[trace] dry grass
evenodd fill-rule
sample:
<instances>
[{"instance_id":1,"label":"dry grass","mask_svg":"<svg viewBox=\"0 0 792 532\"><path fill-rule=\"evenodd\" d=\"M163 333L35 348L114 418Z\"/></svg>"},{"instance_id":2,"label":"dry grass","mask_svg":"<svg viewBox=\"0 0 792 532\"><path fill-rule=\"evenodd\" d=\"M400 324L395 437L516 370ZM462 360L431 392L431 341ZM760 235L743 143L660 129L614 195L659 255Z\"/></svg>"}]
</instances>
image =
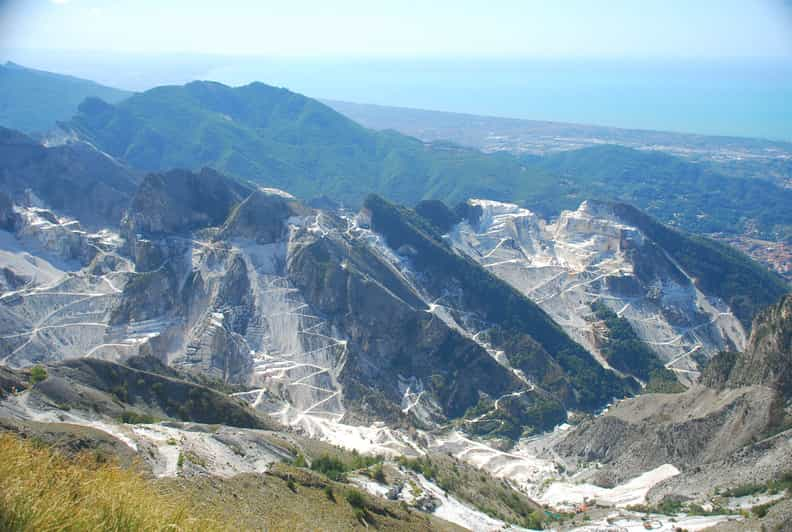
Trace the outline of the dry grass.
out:
<instances>
[{"instance_id":1,"label":"dry grass","mask_svg":"<svg viewBox=\"0 0 792 532\"><path fill-rule=\"evenodd\" d=\"M0 435L0 531L74 531L93 530L126 531L189 530L225 530L224 526L215 518L175 493L165 491L163 487L132 470L124 469L113 463L99 463L92 457L85 455L70 459L49 449L11 435Z\"/></svg>"}]
</instances>

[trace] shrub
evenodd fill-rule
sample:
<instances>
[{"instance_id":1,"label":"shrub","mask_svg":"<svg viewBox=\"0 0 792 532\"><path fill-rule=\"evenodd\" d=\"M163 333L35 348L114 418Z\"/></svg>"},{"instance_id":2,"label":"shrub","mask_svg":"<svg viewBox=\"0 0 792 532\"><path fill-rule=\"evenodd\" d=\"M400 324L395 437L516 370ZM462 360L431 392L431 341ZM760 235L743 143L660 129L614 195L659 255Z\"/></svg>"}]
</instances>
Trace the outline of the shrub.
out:
<instances>
[{"instance_id":1,"label":"shrub","mask_svg":"<svg viewBox=\"0 0 792 532\"><path fill-rule=\"evenodd\" d=\"M346 465L340 460L334 457L323 455L313 460L311 464L311 469L323 474L332 480L338 481L343 480L348 469Z\"/></svg>"},{"instance_id":2,"label":"shrub","mask_svg":"<svg viewBox=\"0 0 792 532\"><path fill-rule=\"evenodd\" d=\"M756 517L761 518L765 517L768 511L771 507L777 503L777 501L773 501L771 502L755 506L750 510Z\"/></svg>"},{"instance_id":3,"label":"shrub","mask_svg":"<svg viewBox=\"0 0 792 532\"><path fill-rule=\"evenodd\" d=\"M357 508L365 508L366 503L365 498L361 492L357 490L351 489L347 491L345 496L347 501L352 507Z\"/></svg>"},{"instance_id":4,"label":"shrub","mask_svg":"<svg viewBox=\"0 0 792 532\"><path fill-rule=\"evenodd\" d=\"M32 385L34 385L44 380L49 376L46 370L43 366L37 365L32 367L30 371L30 381Z\"/></svg>"},{"instance_id":5,"label":"shrub","mask_svg":"<svg viewBox=\"0 0 792 532\"><path fill-rule=\"evenodd\" d=\"M376 464L373 469L372 478L376 481L382 484L386 484L386 479L383 468L382 464Z\"/></svg>"},{"instance_id":6,"label":"shrub","mask_svg":"<svg viewBox=\"0 0 792 532\"><path fill-rule=\"evenodd\" d=\"M303 468L307 467L307 464L305 458L302 454L303 453L298 453L296 458L295 459L293 464L294 466L299 468Z\"/></svg>"},{"instance_id":7,"label":"shrub","mask_svg":"<svg viewBox=\"0 0 792 532\"><path fill-rule=\"evenodd\" d=\"M119 418L119 422L127 424L148 424L155 423L156 419L150 415L146 414L142 414L132 411L124 411Z\"/></svg>"}]
</instances>

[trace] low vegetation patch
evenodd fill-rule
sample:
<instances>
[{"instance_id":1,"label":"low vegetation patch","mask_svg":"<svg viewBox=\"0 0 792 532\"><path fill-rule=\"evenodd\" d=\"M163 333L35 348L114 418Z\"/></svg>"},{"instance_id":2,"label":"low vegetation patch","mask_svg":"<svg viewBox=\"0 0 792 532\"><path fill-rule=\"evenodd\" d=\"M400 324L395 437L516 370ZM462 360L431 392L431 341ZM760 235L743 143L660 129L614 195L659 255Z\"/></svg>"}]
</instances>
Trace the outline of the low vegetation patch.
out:
<instances>
[{"instance_id":1,"label":"low vegetation patch","mask_svg":"<svg viewBox=\"0 0 792 532\"><path fill-rule=\"evenodd\" d=\"M320 456L311 462L311 469L321 473L328 477L329 479L337 481L345 480L348 469L345 463L336 458L328 456Z\"/></svg>"},{"instance_id":2,"label":"low vegetation patch","mask_svg":"<svg viewBox=\"0 0 792 532\"><path fill-rule=\"evenodd\" d=\"M119 422L127 424L150 424L158 422L153 416L147 414L143 414L133 411L124 411L119 418Z\"/></svg>"},{"instance_id":3,"label":"low vegetation patch","mask_svg":"<svg viewBox=\"0 0 792 532\"><path fill-rule=\"evenodd\" d=\"M450 456L439 455L425 456L413 459L405 457L397 458L398 463L404 468L415 472L434 482L442 489L453 496L492 517L528 528L542 528L550 521L564 519L560 515L555 517L547 515L540 506L526 496L518 492L506 483L472 467ZM417 485L412 490L421 491Z\"/></svg>"},{"instance_id":4,"label":"low vegetation patch","mask_svg":"<svg viewBox=\"0 0 792 532\"><path fill-rule=\"evenodd\" d=\"M30 368L30 382L32 386L39 382L43 381L49 376L46 370L43 366L37 365Z\"/></svg>"},{"instance_id":5,"label":"low vegetation patch","mask_svg":"<svg viewBox=\"0 0 792 532\"><path fill-rule=\"evenodd\" d=\"M352 452L346 460L339 456L335 456L328 454L323 454L313 460L310 465L310 469L323 474L333 481L346 481L346 474L352 471L367 469L374 465L381 464L383 458L378 456L376 457L360 455L358 452ZM299 453L294 464L297 467L305 467L305 458Z\"/></svg>"},{"instance_id":6,"label":"low vegetation patch","mask_svg":"<svg viewBox=\"0 0 792 532\"><path fill-rule=\"evenodd\" d=\"M226 530L224 526L204 509L191 505L190 501L167 492L135 471L124 469L112 463L98 462L91 456L85 455L70 459L42 446L8 435L0 436L0 531L58 530L156 531L161 530Z\"/></svg>"},{"instance_id":7,"label":"low vegetation patch","mask_svg":"<svg viewBox=\"0 0 792 532\"><path fill-rule=\"evenodd\" d=\"M786 491L792 492L792 471L780 474L777 478L769 480L765 483L748 483L724 490L718 494L724 497L743 497L767 492L772 495Z\"/></svg>"}]
</instances>

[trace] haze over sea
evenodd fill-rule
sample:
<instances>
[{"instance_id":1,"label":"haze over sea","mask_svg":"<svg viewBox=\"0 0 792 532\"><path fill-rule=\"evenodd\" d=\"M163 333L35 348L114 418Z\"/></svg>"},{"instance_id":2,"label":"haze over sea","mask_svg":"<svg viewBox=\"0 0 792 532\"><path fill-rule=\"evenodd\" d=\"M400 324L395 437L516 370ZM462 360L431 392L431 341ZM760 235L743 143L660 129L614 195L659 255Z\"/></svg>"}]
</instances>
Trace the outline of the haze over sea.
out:
<instances>
[{"instance_id":1,"label":"haze over sea","mask_svg":"<svg viewBox=\"0 0 792 532\"><path fill-rule=\"evenodd\" d=\"M329 61L325 59L312 61L238 61L209 70L204 77L236 85L259 79L316 97L366 103L528 119L583 123L619 127L792 140L792 62L778 59L750 59L706 61L549 60L382 60Z\"/></svg>"},{"instance_id":2,"label":"haze over sea","mask_svg":"<svg viewBox=\"0 0 792 532\"><path fill-rule=\"evenodd\" d=\"M143 90L162 84L184 83L195 79L212 80L235 86L258 80L318 98L484 115L692 133L763 138L792 141L792 60L786 58L692 59L506 59L411 59L271 58L198 54L151 54L49 53L16 50L0 54L0 59L17 61L26 66L71 74L126 89Z\"/></svg>"}]
</instances>

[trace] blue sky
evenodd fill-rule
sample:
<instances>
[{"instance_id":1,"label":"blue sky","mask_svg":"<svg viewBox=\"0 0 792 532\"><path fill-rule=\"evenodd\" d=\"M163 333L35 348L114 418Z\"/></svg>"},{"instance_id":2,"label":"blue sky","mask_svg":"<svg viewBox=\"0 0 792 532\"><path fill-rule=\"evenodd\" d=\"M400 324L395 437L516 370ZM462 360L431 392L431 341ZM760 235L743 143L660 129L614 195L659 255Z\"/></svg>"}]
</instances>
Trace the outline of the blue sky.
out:
<instances>
[{"instance_id":1,"label":"blue sky","mask_svg":"<svg viewBox=\"0 0 792 532\"><path fill-rule=\"evenodd\" d=\"M565 57L644 58L792 57L792 3L784 0L544 0L438 0L428 1L350 0L230 0L206 2L195 0L0 0L0 46L11 48L153 52L181 52L278 56L394 57Z\"/></svg>"}]
</instances>

